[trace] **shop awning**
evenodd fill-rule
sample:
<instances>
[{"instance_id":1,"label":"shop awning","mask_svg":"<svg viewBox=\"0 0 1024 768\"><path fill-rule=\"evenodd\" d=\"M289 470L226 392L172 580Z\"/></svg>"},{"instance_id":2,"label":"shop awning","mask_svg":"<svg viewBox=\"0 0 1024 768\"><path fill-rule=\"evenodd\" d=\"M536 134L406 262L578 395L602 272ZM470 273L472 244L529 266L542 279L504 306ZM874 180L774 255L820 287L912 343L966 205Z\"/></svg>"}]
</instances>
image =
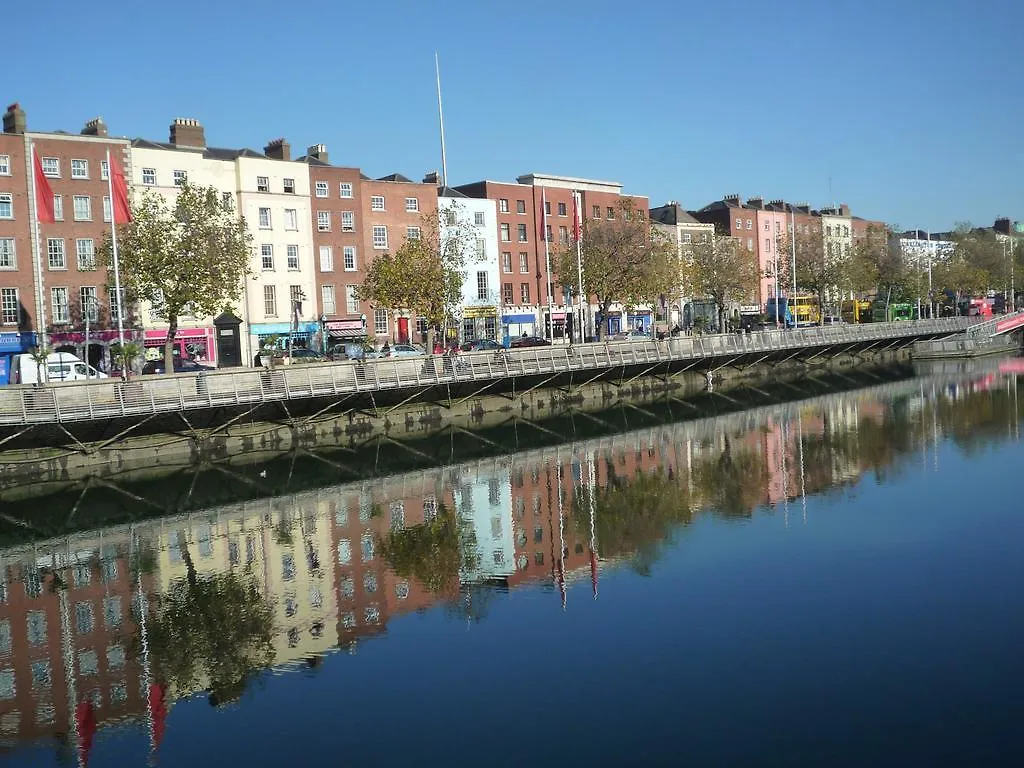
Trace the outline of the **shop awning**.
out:
<instances>
[{"instance_id":1,"label":"shop awning","mask_svg":"<svg viewBox=\"0 0 1024 768\"><path fill-rule=\"evenodd\" d=\"M359 337L365 335L366 331L365 325L361 319L351 319L347 320L335 320L326 322L325 327L331 337L338 338L350 338Z\"/></svg>"},{"instance_id":2,"label":"shop awning","mask_svg":"<svg viewBox=\"0 0 1024 768\"><path fill-rule=\"evenodd\" d=\"M502 316L502 322L505 324L512 324L535 323L537 317L533 314L512 314Z\"/></svg>"}]
</instances>

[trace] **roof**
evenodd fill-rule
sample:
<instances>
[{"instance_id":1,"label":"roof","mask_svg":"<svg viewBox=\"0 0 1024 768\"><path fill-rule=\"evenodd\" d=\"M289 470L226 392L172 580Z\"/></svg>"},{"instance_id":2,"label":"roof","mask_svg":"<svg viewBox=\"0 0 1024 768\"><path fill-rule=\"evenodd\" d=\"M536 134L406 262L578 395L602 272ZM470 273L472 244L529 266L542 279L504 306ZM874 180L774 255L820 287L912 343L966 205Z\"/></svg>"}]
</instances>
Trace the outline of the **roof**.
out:
<instances>
[{"instance_id":1,"label":"roof","mask_svg":"<svg viewBox=\"0 0 1024 768\"><path fill-rule=\"evenodd\" d=\"M459 198L467 198L469 197L457 189L449 186L438 186L438 197Z\"/></svg>"},{"instance_id":2,"label":"roof","mask_svg":"<svg viewBox=\"0 0 1024 768\"><path fill-rule=\"evenodd\" d=\"M208 147L204 148L179 146L168 142L157 142L139 138L131 140L131 147L197 153L202 155L205 159L222 160L234 160L240 157L270 159L264 154L248 148L224 148Z\"/></svg>"},{"instance_id":3,"label":"roof","mask_svg":"<svg viewBox=\"0 0 1024 768\"><path fill-rule=\"evenodd\" d=\"M649 216L651 220L659 223L673 225L694 225L707 226L695 218L679 204L674 201L663 206L652 208L649 211Z\"/></svg>"},{"instance_id":4,"label":"roof","mask_svg":"<svg viewBox=\"0 0 1024 768\"><path fill-rule=\"evenodd\" d=\"M331 167L330 163L324 161L319 158L307 155L303 155L295 159L296 162L304 162L310 165L322 167Z\"/></svg>"},{"instance_id":5,"label":"roof","mask_svg":"<svg viewBox=\"0 0 1024 768\"><path fill-rule=\"evenodd\" d=\"M405 183L413 183L412 180L399 173L393 173L376 179L379 181Z\"/></svg>"}]
</instances>

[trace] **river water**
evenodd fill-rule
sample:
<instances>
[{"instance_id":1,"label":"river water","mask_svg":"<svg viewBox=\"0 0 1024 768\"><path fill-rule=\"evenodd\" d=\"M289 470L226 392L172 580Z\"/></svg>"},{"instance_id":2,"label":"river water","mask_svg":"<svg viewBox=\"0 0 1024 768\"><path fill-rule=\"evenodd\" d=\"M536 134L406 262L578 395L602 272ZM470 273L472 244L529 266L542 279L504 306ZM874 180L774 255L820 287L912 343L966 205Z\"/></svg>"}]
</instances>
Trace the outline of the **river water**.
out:
<instances>
[{"instance_id":1,"label":"river water","mask_svg":"<svg viewBox=\"0 0 1024 768\"><path fill-rule=\"evenodd\" d=\"M1019 389L1013 366L996 362L958 375L925 375L858 390L447 466L337 485L100 529L75 530L47 540L25 535L0 552L0 762L18 766L431 765L1020 765L1024 561Z\"/></svg>"}]
</instances>

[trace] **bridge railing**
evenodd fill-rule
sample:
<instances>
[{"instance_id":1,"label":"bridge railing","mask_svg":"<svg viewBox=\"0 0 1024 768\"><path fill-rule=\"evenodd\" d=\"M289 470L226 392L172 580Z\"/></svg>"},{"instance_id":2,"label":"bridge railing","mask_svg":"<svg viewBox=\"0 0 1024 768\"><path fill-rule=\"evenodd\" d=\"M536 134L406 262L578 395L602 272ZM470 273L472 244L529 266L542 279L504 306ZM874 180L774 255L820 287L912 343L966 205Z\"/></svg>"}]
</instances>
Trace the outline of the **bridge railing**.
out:
<instances>
[{"instance_id":1,"label":"bridge railing","mask_svg":"<svg viewBox=\"0 0 1024 768\"><path fill-rule=\"evenodd\" d=\"M202 374L185 374L139 377L126 382L108 379L37 386L23 385L0 388L0 424L63 422L191 411L198 408L256 405L266 402L317 397L342 397L357 393L421 388L473 381L483 385L515 377L556 375L572 371L598 371L623 367L649 366L652 370L665 363L716 358L726 361L731 357L870 342L950 334L963 330L971 322L967 317L906 322L828 326L785 331L769 330L747 334L723 334L675 337L659 341L611 341L570 346L564 345L466 353L453 356L401 357L364 361L283 366L271 369L230 369Z\"/></svg>"}]
</instances>

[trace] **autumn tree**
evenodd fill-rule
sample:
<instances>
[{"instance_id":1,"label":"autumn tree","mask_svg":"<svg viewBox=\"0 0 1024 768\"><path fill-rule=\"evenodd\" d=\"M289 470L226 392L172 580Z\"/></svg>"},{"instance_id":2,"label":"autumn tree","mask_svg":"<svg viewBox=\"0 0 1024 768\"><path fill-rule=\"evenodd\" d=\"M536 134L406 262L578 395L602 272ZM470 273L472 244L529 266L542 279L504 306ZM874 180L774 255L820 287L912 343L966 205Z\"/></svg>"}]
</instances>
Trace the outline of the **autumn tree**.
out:
<instances>
[{"instance_id":1,"label":"autumn tree","mask_svg":"<svg viewBox=\"0 0 1024 768\"><path fill-rule=\"evenodd\" d=\"M378 307L396 310L405 310L426 318L432 333L457 312L462 302L462 288L468 263L474 258L471 244L475 244L475 231L457 204L443 211L423 214L420 238L407 238L396 251L376 255L369 266L363 283L357 290L357 297Z\"/></svg>"},{"instance_id":2,"label":"autumn tree","mask_svg":"<svg viewBox=\"0 0 1024 768\"><path fill-rule=\"evenodd\" d=\"M854 240L845 272L846 284L855 293L871 293L900 300L907 295L912 277L899 241L894 235L894 228L872 223Z\"/></svg>"},{"instance_id":3,"label":"autumn tree","mask_svg":"<svg viewBox=\"0 0 1024 768\"><path fill-rule=\"evenodd\" d=\"M177 199L170 203L161 195L152 193L143 194L132 209L133 221L117 228L118 250L121 281L126 295L149 302L169 323L164 348L165 372L173 373L173 348L180 317L186 314L196 316L214 315L227 308L240 297L244 281L250 274L249 264L252 252L252 237L247 233L245 221L215 187L198 187L186 183L179 187ZM113 259L109 236L101 249L101 258L112 274Z\"/></svg>"},{"instance_id":4,"label":"autumn tree","mask_svg":"<svg viewBox=\"0 0 1024 768\"><path fill-rule=\"evenodd\" d=\"M579 251L583 269L583 289L587 297L595 297L601 317L606 317L611 305L617 303L627 307L649 304L653 306L661 295L677 293L682 281L681 264L676 245L647 220L646 212L638 209L630 198L623 198L616 207L614 218L585 220L579 244ZM554 267L557 275L577 275L577 242L572 239L554 257ZM599 338L601 331L599 324L595 329ZM565 283L574 284L575 280L567 279Z\"/></svg>"},{"instance_id":5,"label":"autumn tree","mask_svg":"<svg viewBox=\"0 0 1024 768\"><path fill-rule=\"evenodd\" d=\"M949 264L940 269L944 282L953 284L942 286L960 295L982 293L989 289L1000 289L1009 286L1011 267L1008 248L1000 241L992 230L974 228L968 221L957 224L950 237L953 243L953 253Z\"/></svg>"},{"instance_id":6,"label":"autumn tree","mask_svg":"<svg viewBox=\"0 0 1024 768\"><path fill-rule=\"evenodd\" d=\"M731 299L747 299L757 295L758 279L758 263L756 255L744 246L741 240L733 237L717 236L710 241L694 244L688 258L687 270L694 294L711 297L716 305L719 317L719 328L723 328L727 301Z\"/></svg>"},{"instance_id":7,"label":"autumn tree","mask_svg":"<svg viewBox=\"0 0 1024 768\"><path fill-rule=\"evenodd\" d=\"M826 293L837 288L845 282L844 273L847 262L847 255L836 246L828 248L818 226L807 232L797 231L786 235L779 244L780 253L788 254L792 261L795 257L796 271L795 276L796 290L802 292L810 292L818 297L819 302L823 302Z\"/></svg>"}]
</instances>

